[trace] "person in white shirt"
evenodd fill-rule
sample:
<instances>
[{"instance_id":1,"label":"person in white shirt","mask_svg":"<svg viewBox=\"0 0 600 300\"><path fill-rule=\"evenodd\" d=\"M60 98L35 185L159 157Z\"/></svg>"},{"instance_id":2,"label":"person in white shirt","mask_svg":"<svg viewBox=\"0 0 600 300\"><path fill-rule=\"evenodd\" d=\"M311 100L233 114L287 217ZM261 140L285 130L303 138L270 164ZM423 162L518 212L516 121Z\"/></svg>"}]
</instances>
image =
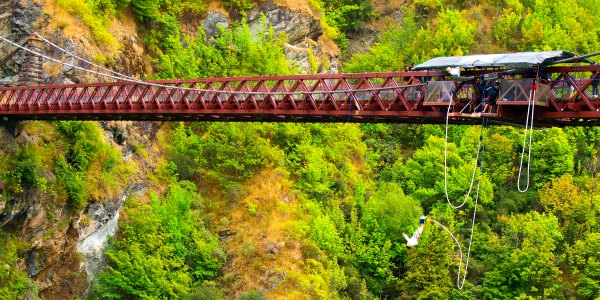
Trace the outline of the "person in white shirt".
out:
<instances>
[{"instance_id":1,"label":"person in white shirt","mask_svg":"<svg viewBox=\"0 0 600 300\"><path fill-rule=\"evenodd\" d=\"M422 216L419 221L420 225L418 229L413 233L412 237L408 237L404 231L402 234L404 238L405 238L407 242L406 244L407 248L411 248L417 245L418 244L418 240L423 231L425 221L427 218L426 216Z\"/></svg>"}]
</instances>

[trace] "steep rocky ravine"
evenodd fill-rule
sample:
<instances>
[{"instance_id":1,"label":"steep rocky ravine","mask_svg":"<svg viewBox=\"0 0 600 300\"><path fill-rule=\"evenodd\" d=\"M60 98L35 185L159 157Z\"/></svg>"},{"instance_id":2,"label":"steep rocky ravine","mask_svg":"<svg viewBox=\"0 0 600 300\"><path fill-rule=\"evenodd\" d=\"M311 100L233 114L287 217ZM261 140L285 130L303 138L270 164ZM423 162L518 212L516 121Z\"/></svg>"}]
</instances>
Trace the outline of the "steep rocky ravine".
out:
<instances>
[{"instance_id":1,"label":"steep rocky ravine","mask_svg":"<svg viewBox=\"0 0 600 300\"><path fill-rule=\"evenodd\" d=\"M73 216L66 203L57 200L57 195L26 187L22 193L11 195L6 191L4 183L0 179L0 229L17 235L26 246L21 256L20 266L37 285L37 290L28 294L36 294L43 299L70 299L87 294L92 277L100 270L103 259L101 254L109 236L115 233L121 207L126 198L133 194L143 197L149 183L145 176L155 169L159 151L152 146L160 123L106 122L101 124L104 130L106 142L120 149L123 160L135 166L136 173L132 175L129 183L117 196L95 198L80 214ZM152 68L136 23L127 15L112 20L111 32L120 43L120 48L112 53L96 43L88 30L79 19L63 11L51 0L13 0L0 3L0 35L22 43L35 31L68 50L88 58L103 54L113 57L116 70L132 76L143 77L149 74ZM307 4L298 3L291 8L277 2L266 1L256 4L246 15L248 26L254 32L260 27L263 14L275 32L284 32L288 39L285 45L286 57L307 73L312 71L311 59L316 58L318 72L336 73L341 70L341 51L333 41L325 35L319 19ZM43 142L45 137L26 122L0 126L0 155L15 153L33 143ZM211 3L203 18L183 25L184 32L198 23L210 38L219 33L218 26L227 27L240 16L231 15L218 3ZM96 77L90 78L72 68L44 62L44 79L47 84L59 84L102 80ZM269 237L257 255L272 263L272 257L284 255L298 255L298 245L286 244L279 232L269 234L257 232L257 239ZM287 275L285 269L294 270L296 266L286 266L275 269L267 266L260 267L263 277L260 282L254 282L240 274L230 274L242 278L233 285L268 289ZM16 74L22 62L22 54L15 51L3 68L0 86L15 86L18 79ZM363 51L374 42L375 22L360 33L350 39L349 52ZM55 49L46 46L43 51L71 63L76 62L70 57L65 57ZM226 268L245 264L232 252L231 259ZM133 154L134 145L148 150L145 156ZM226 240L225 244L237 245L244 242L235 236ZM0 52L7 56L13 50L6 44L0 44ZM379 14L398 19L397 12L383 11ZM52 181L57 175L49 172L43 176Z\"/></svg>"}]
</instances>

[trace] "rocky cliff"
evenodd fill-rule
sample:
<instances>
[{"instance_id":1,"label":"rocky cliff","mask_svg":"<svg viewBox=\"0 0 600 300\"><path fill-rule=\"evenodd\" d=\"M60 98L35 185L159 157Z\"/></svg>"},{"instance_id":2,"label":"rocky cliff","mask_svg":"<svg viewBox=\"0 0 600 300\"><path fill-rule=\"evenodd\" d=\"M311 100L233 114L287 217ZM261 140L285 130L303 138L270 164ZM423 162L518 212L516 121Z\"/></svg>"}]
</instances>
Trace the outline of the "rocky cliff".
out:
<instances>
[{"instance_id":1,"label":"rocky cliff","mask_svg":"<svg viewBox=\"0 0 600 300\"><path fill-rule=\"evenodd\" d=\"M18 236L23 245L18 265L37 285L27 294L34 298L38 296L43 299L70 299L87 294L90 281L102 266L102 250L110 236L116 232L120 209L127 196L132 193L145 194L145 174L154 168L152 157L160 154L152 152L148 156L132 155L133 146L150 149L158 125L154 123L140 123L111 122L103 124L105 142L120 150L122 159L137 167L129 182L113 196L97 196L80 212L74 213L67 203L55 192L25 185L22 191L9 191L5 183L0 178L0 229ZM51 0L12 0L0 3L0 35L22 44L33 32L39 32L43 36L61 47L91 60L99 57L114 61L111 66L118 71L132 76L143 77L152 72L151 62L135 21L128 14L111 20L110 32L120 44L114 52L96 41L81 20L67 12ZM341 51L331 39L325 35L320 18L307 4L297 4L293 7L269 1L258 3L243 16L252 32L257 32L264 16L275 32L283 32L287 37L286 56L306 72L339 72L341 68ZM33 145L48 143L53 139L39 123L25 122L18 124L4 124L0 129L0 155L9 157ZM192 24L199 24L209 38L218 35L220 26L227 27L241 17L226 10L219 4L211 4L201 20L193 20L184 28L193 28ZM100 80L91 78L69 66L62 66L44 61L44 81L48 84L60 84ZM11 46L1 43L0 51L6 59L0 85L13 86L17 84L19 69L23 62L23 51L13 51ZM83 64L46 44L43 51L70 64ZM46 181L54 181L57 175L51 168L42 174ZM270 274L268 269L263 281L270 282L281 274ZM371 31L363 34L363 38L372 35ZM272 252L278 253L281 247L277 246ZM367 38L369 45L373 38Z\"/></svg>"}]
</instances>

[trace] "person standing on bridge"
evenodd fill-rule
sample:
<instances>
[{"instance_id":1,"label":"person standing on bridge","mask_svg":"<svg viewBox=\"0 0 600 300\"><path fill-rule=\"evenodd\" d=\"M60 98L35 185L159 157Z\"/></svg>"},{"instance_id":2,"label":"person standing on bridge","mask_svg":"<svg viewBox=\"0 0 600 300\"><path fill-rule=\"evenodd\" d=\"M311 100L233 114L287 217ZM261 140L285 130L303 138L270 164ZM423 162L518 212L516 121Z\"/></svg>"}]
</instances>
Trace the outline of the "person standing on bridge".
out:
<instances>
[{"instance_id":1,"label":"person standing on bridge","mask_svg":"<svg viewBox=\"0 0 600 300\"><path fill-rule=\"evenodd\" d=\"M404 238L405 238L407 242L406 244L407 248L411 248L417 245L418 244L418 240L422 233L424 229L424 224L427 218L426 216L422 216L419 221L420 223L419 228L413 233L412 237L408 237L404 231L402 234Z\"/></svg>"},{"instance_id":2,"label":"person standing on bridge","mask_svg":"<svg viewBox=\"0 0 600 300\"><path fill-rule=\"evenodd\" d=\"M487 112L491 113L493 112L493 108L496 106L499 93L500 86L500 82L501 81L497 80L494 85L487 88L486 91L487 100L483 110L483 114Z\"/></svg>"}]
</instances>

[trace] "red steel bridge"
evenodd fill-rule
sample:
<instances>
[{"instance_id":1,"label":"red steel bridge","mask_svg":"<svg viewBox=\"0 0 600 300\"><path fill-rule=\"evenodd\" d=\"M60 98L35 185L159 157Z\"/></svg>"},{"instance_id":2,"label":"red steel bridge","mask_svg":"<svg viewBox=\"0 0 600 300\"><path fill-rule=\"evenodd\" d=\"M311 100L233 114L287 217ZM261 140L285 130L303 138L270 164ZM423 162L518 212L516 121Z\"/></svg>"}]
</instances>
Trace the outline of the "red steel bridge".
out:
<instances>
[{"instance_id":1,"label":"red steel bridge","mask_svg":"<svg viewBox=\"0 0 600 300\"><path fill-rule=\"evenodd\" d=\"M416 71L377 73L241 77L154 81L140 81L131 78L116 82L62 85L42 85L41 68L43 55L31 50L26 50L36 54L25 60L20 74L21 86L0 88L0 121L41 120L164 120L302 122L352 122L435 123L478 124L482 116L496 123L525 124L529 110L533 111L533 119L536 126L600 125L600 100L591 90L592 83L600 81L600 65L593 64L561 66L551 65L573 58L574 54L562 51L435 58L416 67L434 66L441 67L470 59L469 68L465 67L461 78L455 78L447 71ZM538 65L550 64L543 68L546 80L538 82L528 77L536 77L531 66L508 76L501 76L498 103L492 113L481 113L481 95L477 91L474 78L496 78L507 71L506 66L519 65L521 61L537 61ZM41 52L41 40L30 37L31 46ZM504 68L494 66L501 62ZM21 46L2 38L17 47Z\"/></svg>"},{"instance_id":2,"label":"red steel bridge","mask_svg":"<svg viewBox=\"0 0 600 300\"><path fill-rule=\"evenodd\" d=\"M378 122L401 123L444 123L450 105L449 122L457 124L477 124L481 115L473 111L479 100L472 81L462 85L452 80L446 72L413 71L406 72L318 75L243 77L158 81L147 83L125 81L106 83L4 87L0 89L0 117L4 120L62 120L66 119L89 120L166 120L304 122ZM545 69L554 79L544 84L533 85L533 79L501 79L500 97L495 112L482 115L501 123L524 124L529 101L535 101L534 115L536 126L600 125L600 99L592 95L590 88L593 78L589 78L590 71L600 71L600 65L583 66L553 67ZM569 95L569 85L574 86L574 92ZM577 77L580 74L587 74L586 78Z\"/></svg>"}]
</instances>

